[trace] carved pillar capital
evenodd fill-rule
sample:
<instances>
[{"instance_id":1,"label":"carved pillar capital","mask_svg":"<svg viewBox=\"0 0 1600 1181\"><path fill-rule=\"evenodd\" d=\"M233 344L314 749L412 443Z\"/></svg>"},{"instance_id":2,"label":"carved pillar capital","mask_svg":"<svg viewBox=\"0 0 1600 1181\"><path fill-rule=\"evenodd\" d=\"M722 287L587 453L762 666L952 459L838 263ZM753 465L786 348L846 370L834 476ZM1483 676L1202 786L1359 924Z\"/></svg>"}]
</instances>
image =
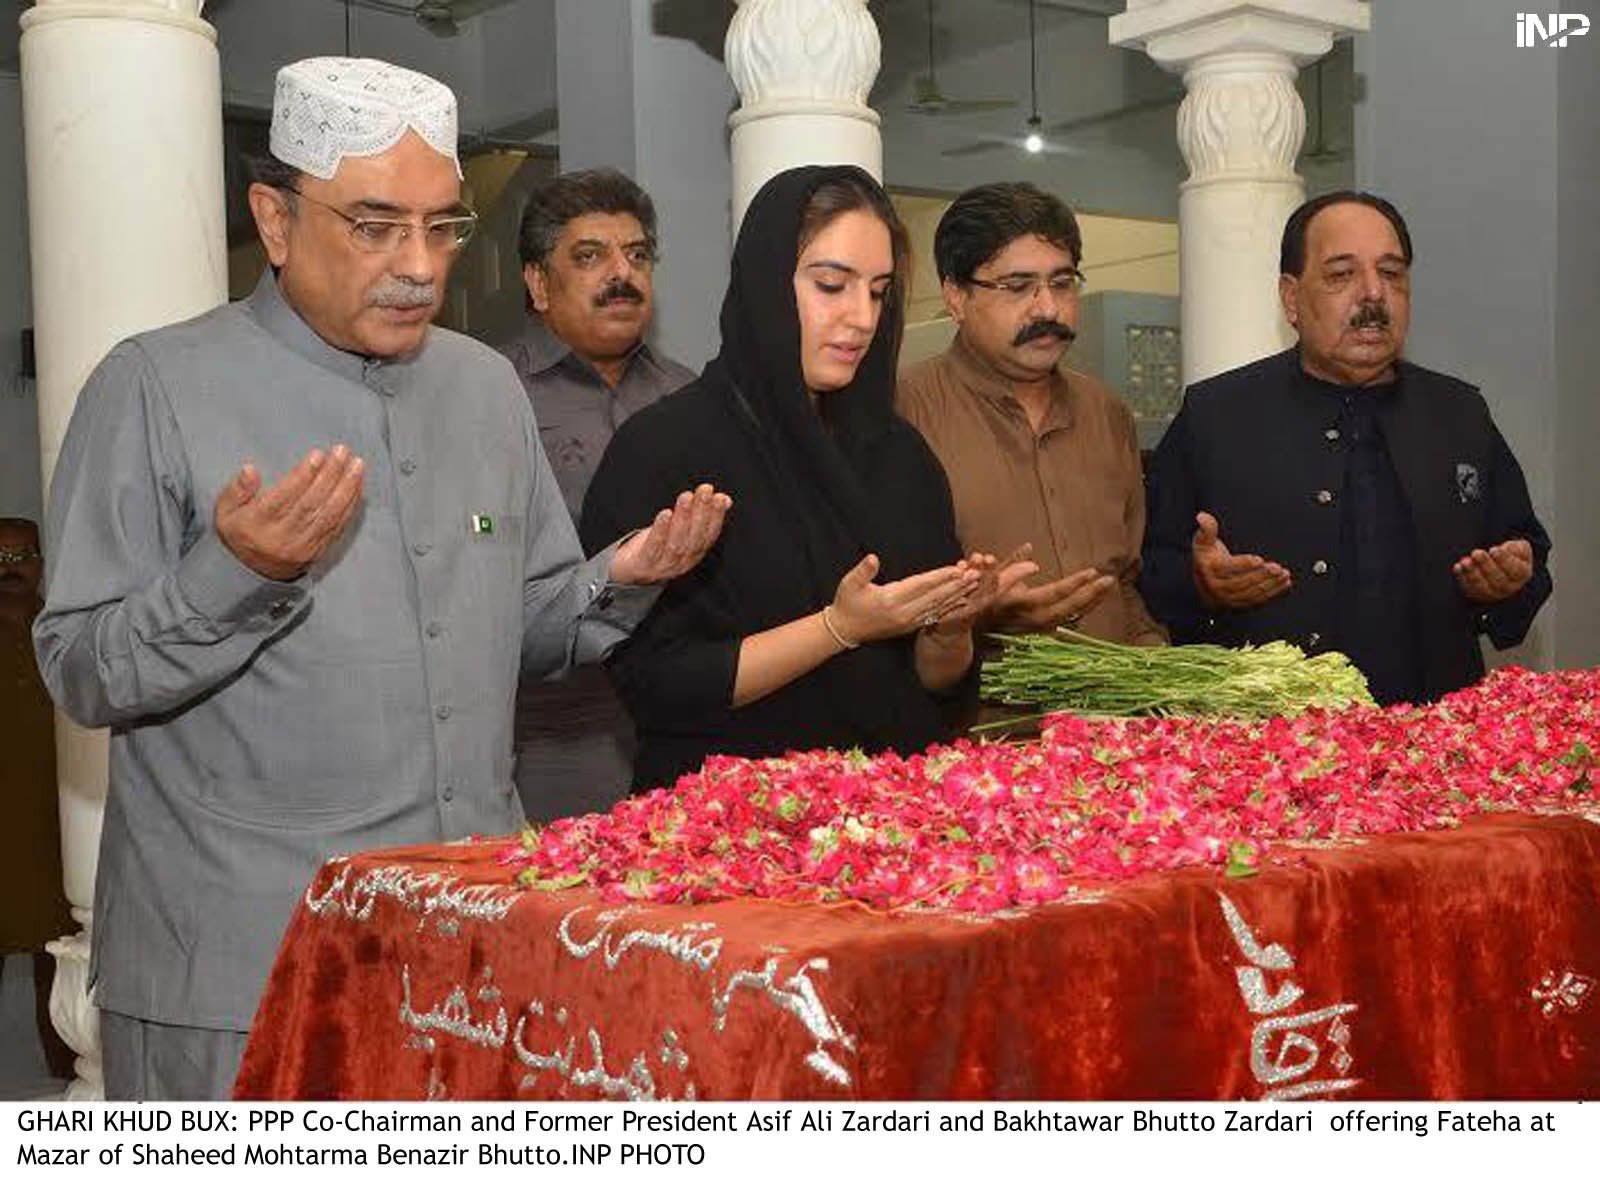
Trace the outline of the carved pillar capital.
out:
<instances>
[{"instance_id":1,"label":"carved pillar capital","mask_svg":"<svg viewBox=\"0 0 1600 1181\"><path fill-rule=\"evenodd\" d=\"M1304 197L1304 184L1293 168L1305 134L1305 111L1294 84L1298 69L1328 53L1337 37L1368 29L1371 17L1365 0L1130 0L1126 11L1110 19L1109 33L1112 44L1142 50L1165 69L1182 75L1188 91L1177 117L1177 140L1190 171L1179 198L1182 333L1185 382L1194 382L1280 350L1294 340L1277 297L1278 250L1285 220Z\"/></svg>"},{"instance_id":2,"label":"carved pillar capital","mask_svg":"<svg viewBox=\"0 0 1600 1181\"><path fill-rule=\"evenodd\" d=\"M1293 83L1300 67L1329 53L1337 36L1367 29L1371 17L1364 0L1131 0L1128 10L1110 20L1111 43L1144 50L1162 67L1183 75L1189 92L1178 115L1178 143L1191 172L1189 185L1236 179L1277 180L1294 178L1293 165L1304 138L1305 112Z\"/></svg>"},{"instance_id":3,"label":"carved pillar capital","mask_svg":"<svg viewBox=\"0 0 1600 1181\"><path fill-rule=\"evenodd\" d=\"M1177 141L1190 173L1189 183L1240 177L1263 179L1294 177L1294 163L1304 139L1306 116L1294 82L1297 69L1287 57L1263 53L1218 55L1195 65L1186 76L1188 93L1178 111Z\"/></svg>"},{"instance_id":4,"label":"carved pillar capital","mask_svg":"<svg viewBox=\"0 0 1600 1181\"><path fill-rule=\"evenodd\" d=\"M734 117L734 124L765 114L806 112L846 114L878 121L866 101L881 64L881 41L865 0L740 0L725 39L725 61L742 101Z\"/></svg>"},{"instance_id":5,"label":"carved pillar capital","mask_svg":"<svg viewBox=\"0 0 1600 1181\"><path fill-rule=\"evenodd\" d=\"M865 0L740 0L725 39L725 61L742 103L730 117L734 223L737 228L749 203L764 182L788 168L815 163L852 163L882 177L882 144L879 116L865 102L881 65L881 41Z\"/></svg>"}]
</instances>

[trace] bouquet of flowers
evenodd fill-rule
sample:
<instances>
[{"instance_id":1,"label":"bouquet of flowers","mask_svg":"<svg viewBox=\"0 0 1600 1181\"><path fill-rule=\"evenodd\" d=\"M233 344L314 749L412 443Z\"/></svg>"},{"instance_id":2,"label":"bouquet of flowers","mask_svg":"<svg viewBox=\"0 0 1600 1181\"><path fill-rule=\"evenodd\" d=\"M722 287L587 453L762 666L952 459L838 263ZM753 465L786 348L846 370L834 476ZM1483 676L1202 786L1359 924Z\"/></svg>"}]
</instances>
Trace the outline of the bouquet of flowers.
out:
<instances>
[{"instance_id":1,"label":"bouquet of flowers","mask_svg":"<svg viewBox=\"0 0 1600 1181\"><path fill-rule=\"evenodd\" d=\"M1300 648L1283 641L1237 648L1203 644L1145 647L1117 644L1063 628L1051 634L997 635L1002 651L981 670L984 698L1006 704L1111 716L1131 715L1265 717L1297 714L1309 708L1375 704L1363 674L1340 652L1327 652L1308 658Z\"/></svg>"}]
</instances>

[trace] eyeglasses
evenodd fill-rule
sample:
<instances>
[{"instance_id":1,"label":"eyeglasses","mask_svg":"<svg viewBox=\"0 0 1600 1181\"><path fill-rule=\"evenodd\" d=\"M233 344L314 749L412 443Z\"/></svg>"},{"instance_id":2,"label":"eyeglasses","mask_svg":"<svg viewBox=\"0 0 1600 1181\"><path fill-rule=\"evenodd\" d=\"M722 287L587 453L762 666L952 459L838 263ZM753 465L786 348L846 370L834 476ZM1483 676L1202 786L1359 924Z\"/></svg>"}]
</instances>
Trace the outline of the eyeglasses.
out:
<instances>
[{"instance_id":1,"label":"eyeglasses","mask_svg":"<svg viewBox=\"0 0 1600 1181\"><path fill-rule=\"evenodd\" d=\"M286 187L285 191L330 211L348 223L351 242L361 252L375 254L393 252L417 229L417 223L387 218L355 217L334 206L293 188ZM461 250L473 236L478 220L476 213L469 213L420 222L425 246L434 252L453 252Z\"/></svg>"},{"instance_id":2,"label":"eyeglasses","mask_svg":"<svg viewBox=\"0 0 1600 1181\"><path fill-rule=\"evenodd\" d=\"M1082 292L1086 284L1086 277L1074 267L1051 273L1047 276L1027 273L1008 275L997 280L990 280L971 277L966 281L969 285L998 292L1019 302L1030 301L1036 297L1041 287L1047 288L1053 298L1059 300L1075 298Z\"/></svg>"}]
</instances>

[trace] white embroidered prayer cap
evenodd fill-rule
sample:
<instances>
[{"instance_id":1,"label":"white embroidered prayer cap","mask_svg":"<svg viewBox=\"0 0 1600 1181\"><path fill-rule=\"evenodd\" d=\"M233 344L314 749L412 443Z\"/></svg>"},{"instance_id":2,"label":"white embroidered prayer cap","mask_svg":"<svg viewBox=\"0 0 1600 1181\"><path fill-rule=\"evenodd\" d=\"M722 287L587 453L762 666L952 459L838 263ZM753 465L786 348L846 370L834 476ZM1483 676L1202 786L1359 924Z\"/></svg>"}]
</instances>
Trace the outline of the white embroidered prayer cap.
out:
<instances>
[{"instance_id":1,"label":"white embroidered prayer cap","mask_svg":"<svg viewBox=\"0 0 1600 1181\"><path fill-rule=\"evenodd\" d=\"M322 179L331 179L344 156L369 156L388 151L410 130L455 164L458 176L462 174L457 149L457 104L451 88L426 75L374 59L319 57L301 60L281 68L277 75L270 136L270 153L280 161Z\"/></svg>"}]
</instances>

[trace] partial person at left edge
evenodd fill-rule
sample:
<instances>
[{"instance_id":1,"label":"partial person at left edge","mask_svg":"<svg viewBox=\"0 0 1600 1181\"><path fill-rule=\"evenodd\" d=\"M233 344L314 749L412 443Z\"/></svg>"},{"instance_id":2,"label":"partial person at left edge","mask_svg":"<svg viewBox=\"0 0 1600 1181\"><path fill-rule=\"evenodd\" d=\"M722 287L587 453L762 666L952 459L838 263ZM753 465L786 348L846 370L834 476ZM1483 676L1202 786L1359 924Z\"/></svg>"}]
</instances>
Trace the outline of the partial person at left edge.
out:
<instances>
[{"instance_id":1,"label":"partial person at left edge","mask_svg":"<svg viewBox=\"0 0 1600 1181\"><path fill-rule=\"evenodd\" d=\"M523 819L511 779L511 709L520 666L533 676L601 658L649 611L658 585L691 569L718 535L730 500L707 485L681 495L638 532L584 559L518 379L503 356L432 324L453 262L476 222L461 197L455 98L446 86L412 71L368 59L319 58L284 67L275 87L270 152L248 197L272 267L248 299L117 344L88 380L75 408L53 480L47 522L46 604L33 631L41 673L59 706L82 725L112 727L110 781L97 880L93 956L108 1099L209 1099L228 1095L275 948L304 885L327 857L373 846L432 842L515 829Z\"/></svg>"},{"instance_id":2,"label":"partial person at left edge","mask_svg":"<svg viewBox=\"0 0 1600 1181\"><path fill-rule=\"evenodd\" d=\"M64 890L52 705L38 673L30 627L42 606L38 592L44 568L37 525L30 519L0 516L0 753L0 780L5 790L5 825L0 830L0 899L0 981L10 985L9 973L32 965L35 1028L51 1074L71 1079L73 1055L52 1028L48 999L55 973L55 957L44 950L47 944L74 928ZM22 1062L24 1037L16 1039L14 1062Z\"/></svg>"},{"instance_id":3,"label":"partial person at left edge","mask_svg":"<svg viewBox=\"0 0 1600 1181\"><path fill-rule=\"evenodd\" d=\"M574 523L580 519L584 496L612 436L628 417L694 379L690 370L656 350L645 338L654 316L654 281L658 249L656 209L649 195L633 180L612 168L561 173L531 192L519 225L519 250L528 300L527 325L501 349L514 366L533 406L541 440ZM514 728L517 788L527 815L534 822L606 809L628 793L636 747L633 725L603 671L586 666L549 681L524 680L518 690Z\"/></svg>"}]
</instances>

